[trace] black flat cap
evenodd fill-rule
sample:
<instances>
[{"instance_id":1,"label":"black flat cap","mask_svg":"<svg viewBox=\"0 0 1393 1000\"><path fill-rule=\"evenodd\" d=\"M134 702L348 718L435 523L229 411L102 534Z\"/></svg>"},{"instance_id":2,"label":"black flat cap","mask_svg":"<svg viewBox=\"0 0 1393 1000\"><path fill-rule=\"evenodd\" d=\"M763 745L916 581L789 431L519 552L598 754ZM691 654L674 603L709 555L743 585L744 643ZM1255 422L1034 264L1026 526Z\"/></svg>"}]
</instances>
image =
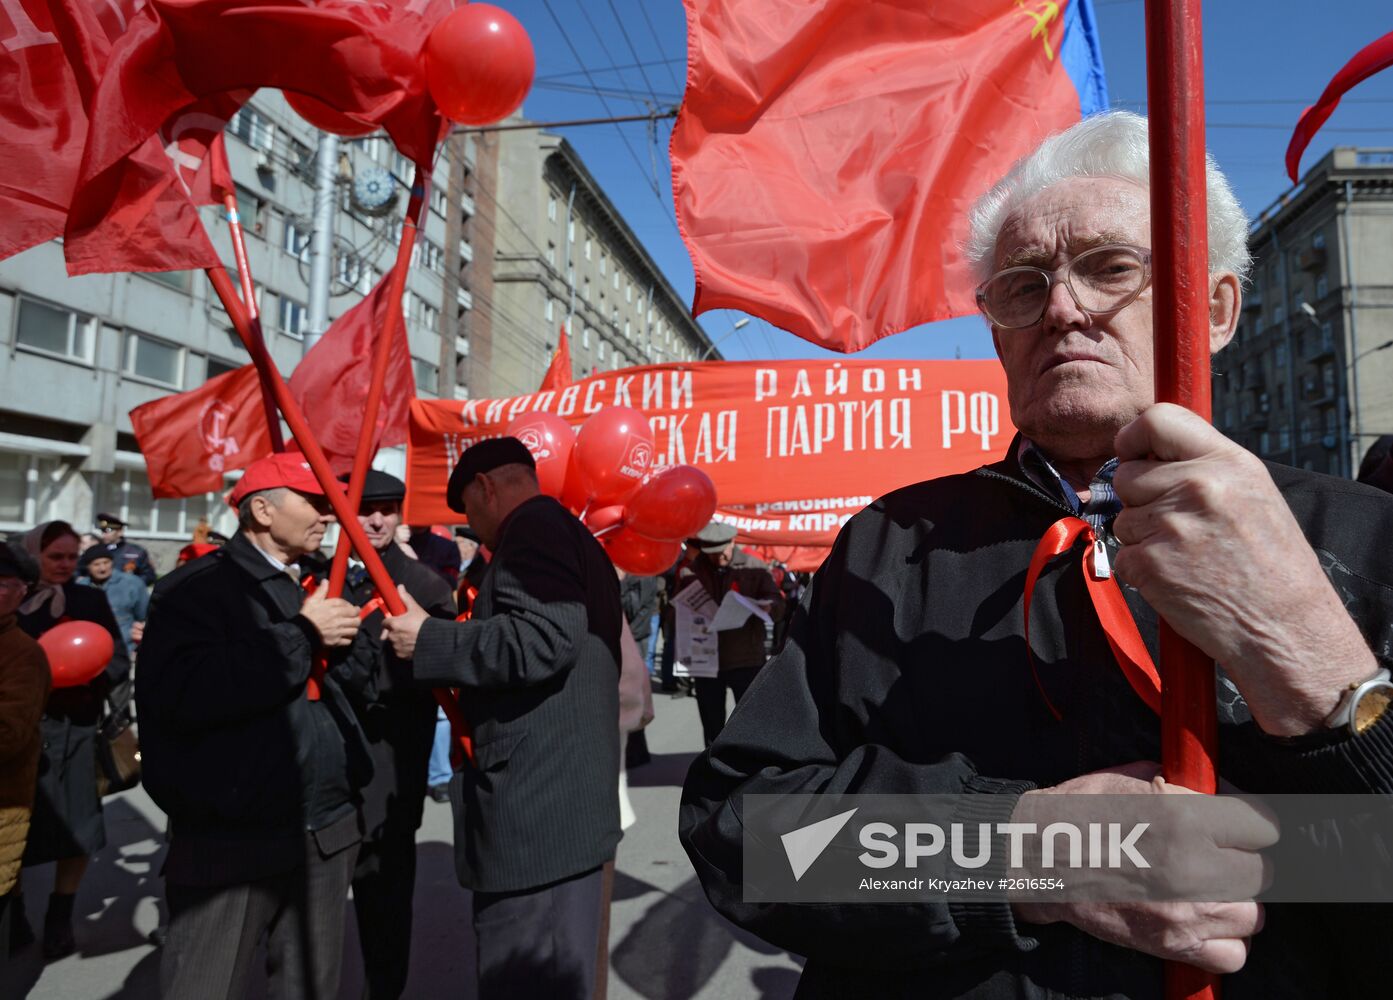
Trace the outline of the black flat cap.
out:
<instances>
[{"instance_id":1,"label":"black flat cap","mask_svg":"<svg viewBox=\"0 0 1393 1000\"><path fill-rule=\"evenodd\" d=\"M98 544L90 547L81 554L78 561L78 569L85 572L93 561L100 559L114 560L113 554L103 545Z\"/></svg>"},{"instance_id":2,"label":"black flat cap","mask_svg":"<svg viewBox=\"0 0 1393 1000\"><path fill-rule=\"evenodd\" d=\"M481 473L488 473L504 465L522 464L535 471L536 463L530 451L516 437L501 437L483 440L466 449L452 472L447 485L446 501L451 509L464 514L463 490Z\"/></svg>"},{"instance_id":3,"label":"black flat cap","mask_svg":"<svg viewBox=\"0 0 1393 1000\"><path fill-rule=\"evenodd\" d=\"M38 567L34 560L16 544L0 542L0 577L16 577L28 584L34 584L38 578Z\"/></svg>"},{"instance_id":4,"label":"black flat cap","mask_svg":"<svg viewBox=\"0 0 1393 1000\"><path fill-rule=\"evenodd\" d=\"M456 538L463 538L482 545L482 540L474 530L467 525L455 527L454 534Z\"/></svg>"},{"instance_id":5,"label":"black flat cap","mask_svg":"<svg viewBox=\"0 0 1393 1000\"><path fill-rule=\"evenodd\" d=\"M369 469L366 476L362 498L364 502L396 501L401 502L405 499L406 486L400 479L380 470ZM341 482L348 483L349 475L339 476Z\"/></svg>"}]
</instances>

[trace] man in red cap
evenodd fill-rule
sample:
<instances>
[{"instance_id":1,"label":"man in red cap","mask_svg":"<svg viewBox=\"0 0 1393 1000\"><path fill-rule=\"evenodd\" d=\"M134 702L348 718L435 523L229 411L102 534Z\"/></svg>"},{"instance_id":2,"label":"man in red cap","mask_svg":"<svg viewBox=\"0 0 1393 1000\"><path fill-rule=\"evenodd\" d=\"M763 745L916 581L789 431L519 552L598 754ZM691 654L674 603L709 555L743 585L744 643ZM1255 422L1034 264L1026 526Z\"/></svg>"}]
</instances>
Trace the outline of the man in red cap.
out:
<instances>
[{"instance_id":1,"label":"man in red cap","mask_svg":"<svg viewBox=\"0 0 1393 1000\"><path fill-rule=\"evenodd\" d=\"M257 944L265 939L271 994L322 999L337 996L343 941L344 907L362 829L359 790L372 774L369 754L340 678L367 675L355 661L372 653L360 636L358 611L348 600L328 598L325 584L306 596L295 561L318 549L331 518L326 497L300 455L285 452L252 463L227 498L238 512L239 529L224 547L178 568L156 585L145 634L137 690L146 789L170 818L170 848L164 869L170 923L161 965L161 995L169 999L243 996Z\"/></svg>"}]
</instances>

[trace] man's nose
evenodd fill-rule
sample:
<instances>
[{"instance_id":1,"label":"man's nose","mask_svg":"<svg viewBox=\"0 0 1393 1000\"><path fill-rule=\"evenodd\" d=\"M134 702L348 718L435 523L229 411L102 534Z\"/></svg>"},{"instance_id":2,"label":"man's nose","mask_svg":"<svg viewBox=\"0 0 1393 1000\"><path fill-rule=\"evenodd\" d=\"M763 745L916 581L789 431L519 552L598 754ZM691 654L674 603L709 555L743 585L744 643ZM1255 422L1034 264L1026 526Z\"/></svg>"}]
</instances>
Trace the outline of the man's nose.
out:
<instances>
[{"instance_id":1,"label":"man's nose","mask_svg":"<svg viewBox=\"0 0 1393 1000\"><path fill-rule=\"evenodd\" d=\"M1080 307L1072 291L1066 281L1060 280L1051 285L1041 325L1048 332L1061 332L1073 329L1083 329L1091 325L1091 316Z\"/></svg>"}]
</instances>

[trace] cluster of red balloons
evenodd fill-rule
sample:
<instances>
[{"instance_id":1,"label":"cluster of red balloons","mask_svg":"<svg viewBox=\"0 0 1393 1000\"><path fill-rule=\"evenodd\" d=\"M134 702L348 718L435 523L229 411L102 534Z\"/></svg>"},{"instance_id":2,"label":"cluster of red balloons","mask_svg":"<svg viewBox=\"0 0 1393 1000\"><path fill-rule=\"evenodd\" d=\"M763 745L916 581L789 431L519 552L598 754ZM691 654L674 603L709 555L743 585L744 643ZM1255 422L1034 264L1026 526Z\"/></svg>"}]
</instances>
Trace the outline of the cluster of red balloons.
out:
<instances>
[{"instance_id":1,"label":"cluster of red balloons","mask_svg":"<svg viewBox=\"0 0 1393 1000\"><path fill-rule=\"evenodd\" d=\"M509 12L487 3L463 3L437 23L429 34L422 55L427 88L440 111L446 118L464 125L485 125L501 120L520 107L531 86L535 70L535 53L525 29ZM361 137L376 131L378 126L349 116L308 95L286 91L286 100L301 117L321 130L346 137Z\"/></svg>"},{"instance_id":2,"label":"cluster of red balloons","mask_svg":"<svg viewBox=\"0 0 1393 1000\"><path fill-rule=\"evenodd\" d=\"M56 625L41 635L37 641L46 654L52 674L52 687L56 689L85 685L103 671L112 658L114 647L112 635L103 626L87 621L67 621Z\"/></svg>"},{"instance_id":3,"label":"cluster of red balloons","mask_svg":"<svg viewBox=\"0 0 1393 1000\"><path fill-rule=\"evenodd\" d=\"M642 413L634 408L620 406L603 409L590 416L576 433L564 419L551 413L528 413L513 420L504 433L519 439L533 455L542 492L555 497L572 510L601 541L616 566L635 575L652 575L663 572L677 560L684 540L707 526L716 508L716 490L709 476L691 465L654 468L655 448L651 427Z\"/></svg>"}]
</instances>

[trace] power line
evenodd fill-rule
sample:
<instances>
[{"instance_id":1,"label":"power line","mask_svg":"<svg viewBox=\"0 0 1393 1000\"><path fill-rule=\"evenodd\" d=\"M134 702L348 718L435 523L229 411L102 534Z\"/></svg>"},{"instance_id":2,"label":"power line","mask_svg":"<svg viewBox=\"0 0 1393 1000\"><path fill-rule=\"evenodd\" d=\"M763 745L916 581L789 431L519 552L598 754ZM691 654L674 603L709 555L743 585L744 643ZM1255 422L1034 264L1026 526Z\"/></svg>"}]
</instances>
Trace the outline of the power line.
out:
<instances>
[{"instance_id":1,"label":"power line","mask_svg":"<svg viewBox=\"0 0 1393 1000\"><path fill-rule=\"evenodd\" d=\"M619 116L544 122L532 122L504 125L474 126L456 128L452 134L478 133L586 126L601 124L646 121L650 122L661 119L675 118L679 112L674 108L664 111L654 111L644 115Z\"/></svg>"},{"instance_id":2,"label":"power line","mask_svg":"<svg viewBox=\"0 0 1393 1000\"><path fill-rule=\"evenodd\" d=\"M657 49L661 51L662 43L647 10L647 3L643 0L638 0L637 5L646 23ZM669 58L661 61L665 66L675 88L680 91L684 89L683 84L679 82L672 66L678 62L685 62L685 58L681 59Z\"/></svg>"},{"instance_id":3,"label":"power line","mask_svg":"<svg viewBox=\"0 0 1393 1000\"><path fill-rule=\"evenodd\" d=\"M594 68L590 71L597 74L613 72L617 74L621 71L635 68L640 65L645 66L653 66L685 62L685 58L667 58L659 60L652 60L638 64L628 64ZM536 77L534 82L550 82L583 74L585 70L578 70L550 74ZM640 10L644 6L640 4ZM655 33L655 43L657 38ZM676 79L674 74L674 83Z\"/></svg>"},{"instance_id":4,"label":"power line","mask_svg":"<svg viewBox=\"0 0 1393 1000\"><path fill-rule=\"evenodd\" d=\"M613 0L606 0L620 30L621 35L634 58L636 66L640 75L653 98L653 103L655 107L660 103L653 85L641 63L641 58L626 29Z\"/></svg>"}]
</instances>

